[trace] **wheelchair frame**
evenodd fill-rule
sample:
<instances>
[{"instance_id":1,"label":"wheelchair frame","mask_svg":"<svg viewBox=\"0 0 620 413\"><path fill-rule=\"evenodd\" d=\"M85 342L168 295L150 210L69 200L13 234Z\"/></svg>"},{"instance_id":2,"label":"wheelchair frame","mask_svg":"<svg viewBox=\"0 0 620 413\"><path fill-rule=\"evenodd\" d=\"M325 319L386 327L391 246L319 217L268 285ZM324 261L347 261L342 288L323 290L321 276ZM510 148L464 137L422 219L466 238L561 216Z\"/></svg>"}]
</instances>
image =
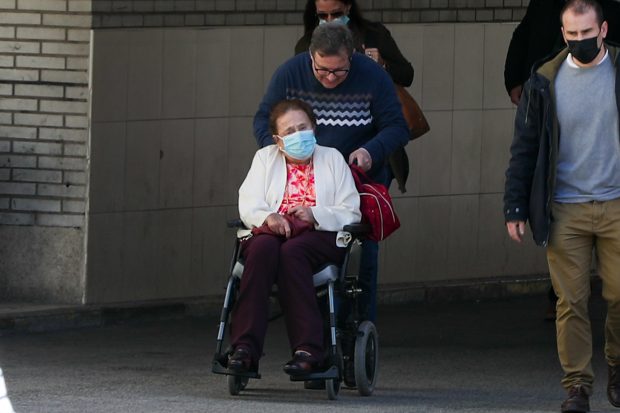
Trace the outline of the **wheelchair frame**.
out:
<instances>
[{"instance_id":1,"label":"wheelchair frame","mask_svg":"<svg viewBox=\"0 0 620 413\"><path fill-rule=\"evenodd\" d=\"M352 238L346 247L345 257L340 267L330 263L313 275L317 296L324 295L326 285L329 314L329 354L324 365L325 370L297 376L290 376L290 381L311 381L324 380L328 398L332 400L336 399L343 380L348 387L356 387L360 395L367 396L371 395L374 389L378 372L378 338L376 328L372 322L360 320L356 297L363 291L357 286L357 275L348 275L347 271L354 244L369 232L369 227L363 223L344 226L343 231L350 233ZM212 373L228 375L228 386L230 395L236 395L245 388L250 379L261 379L257 363L256 370L240 373L227 369L227 362L231 349L223 350L226 328L229 322L230 313L234 305L243 269L239 262L240 254L240 241L235 235L235 243L230 265L230 272L219 322L216 349L212 364ZM349 304L352 309L347 320L337 320L335 306L336 294ZM245 228L240 218L228 222L228 228ZM340 347L342 337L349 343L347 350L353 349L343 356Z\"/></svg>"}]
</instances>

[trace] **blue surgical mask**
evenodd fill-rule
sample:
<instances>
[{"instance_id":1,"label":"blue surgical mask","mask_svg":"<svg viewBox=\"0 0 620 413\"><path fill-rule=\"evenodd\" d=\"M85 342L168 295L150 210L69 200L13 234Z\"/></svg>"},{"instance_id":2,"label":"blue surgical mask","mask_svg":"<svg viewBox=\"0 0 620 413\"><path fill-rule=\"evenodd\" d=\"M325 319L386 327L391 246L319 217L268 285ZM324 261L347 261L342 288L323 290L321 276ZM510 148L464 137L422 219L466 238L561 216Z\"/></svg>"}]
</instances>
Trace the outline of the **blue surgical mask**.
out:
<instances>
[{"instance_id":1,"label":"blue surgical mask","mask_svg":"<svg viewBox=\"0 0 620 413\"><path fill-rule=\"evenodd\" d=\"M332 20L332 22L334 22L341 23L346 25L349 21L350 20L348 16L349 15L344 15L340 17ZM319 19L319 25L327 23L328 21L324 19Z\"/></svg>"},{"instance_id":2,"label":"blue surgical mask","mask_svg":"<svg viewBox=\"0 0 620 413\"><path fill-rule=\"evenodd\" d=\"M313 154L316 143L316 141L313 130L301 130L303 131L298 131L280 138L284 143L282 150L288 156L296 160L304 161L310 158Z\"/></svg>"}]
</instances>

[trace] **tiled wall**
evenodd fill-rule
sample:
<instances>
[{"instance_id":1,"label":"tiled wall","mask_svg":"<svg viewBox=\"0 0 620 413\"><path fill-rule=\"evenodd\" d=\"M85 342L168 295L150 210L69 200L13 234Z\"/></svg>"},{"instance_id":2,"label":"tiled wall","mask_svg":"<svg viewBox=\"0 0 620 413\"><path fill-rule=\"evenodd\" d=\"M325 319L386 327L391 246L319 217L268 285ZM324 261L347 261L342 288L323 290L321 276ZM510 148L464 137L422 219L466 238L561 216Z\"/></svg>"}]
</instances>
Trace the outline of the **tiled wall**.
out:
<instances>
[{"instance_id":1,"label":"tiled wall","mask_svg":"<svg viewBox=\"0 0 620 413\"><path fill-rule=\"evenodd\" d=\"M514 111L503 86L503 69L506 49L514 28L513 24L438 24L432 25L391 25L391 30L404 54L413 62L416 73L411 93L421 101L431 127L429 134L409 145L407 149L412 165L409 190L404 196L394 192L404 229L386 241L381 264L388 283L449 280L508 275L546 273L543 251L529 242L523 246L512 245L505 234L502 206L504 175L509 155L508 149L512 139ZM410 272L400 269L411 268Z\"/></svg>"},{"instance_id":2,"label":"tiled wall","mask_svg":"<svg viewBox=\"0 0 620 413\"><path fill-rule=\"evenodd\" d=\"M93 51L93 107L87 285L86 302L99 302L211 295L222 293L234 235L225 225L226 219L236 216L236 191L246 173L256 147L252 132L252 118L266 85L277 65L290 56L301 29L293 26L265 27L94 30ZM380 282L384 284L429 282L458 279L546 272L542 251L529 242L519 247L511 245L504 233L502 210L503 174L507 161L514 111L504 90L502 78L505 51L515 24L480 24L389 25L403 53L411 60L417 73L411 91L423 107L433 130L407 147L413 166L406 195L394 193L403 228L382 245Z\"/></svg>"}]
</instances>

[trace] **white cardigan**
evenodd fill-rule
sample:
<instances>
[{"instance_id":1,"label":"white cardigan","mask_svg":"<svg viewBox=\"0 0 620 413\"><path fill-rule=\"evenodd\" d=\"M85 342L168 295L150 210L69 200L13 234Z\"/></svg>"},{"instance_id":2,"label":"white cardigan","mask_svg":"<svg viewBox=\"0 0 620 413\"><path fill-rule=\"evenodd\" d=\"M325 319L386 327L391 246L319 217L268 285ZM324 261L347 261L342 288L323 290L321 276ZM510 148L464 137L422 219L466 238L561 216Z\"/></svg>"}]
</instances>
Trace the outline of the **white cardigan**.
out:
<instances>
[{"instance_id":1,"label":"white cardigan","mask_svg":"<svg viewBox=\"0 0 620 413\"><path fill-rule=\"evenodd\" d=\"M336 149L317 145L313 154L316 200L316 206L311 207L316 222L315 229L326 231L341 231L344 225L360 222L361 214L359 209L360 201L350 170L343 157ZM285 157L275 144L262 148L256 152L249 171L239 190L239 199L238 203L240 218L248 228L261 226L269 214L277 212L282 202L287 182L287 173ZM238 236L242 237L249 234L249 230L240 230Z\"/></svg>"}]
</instances>

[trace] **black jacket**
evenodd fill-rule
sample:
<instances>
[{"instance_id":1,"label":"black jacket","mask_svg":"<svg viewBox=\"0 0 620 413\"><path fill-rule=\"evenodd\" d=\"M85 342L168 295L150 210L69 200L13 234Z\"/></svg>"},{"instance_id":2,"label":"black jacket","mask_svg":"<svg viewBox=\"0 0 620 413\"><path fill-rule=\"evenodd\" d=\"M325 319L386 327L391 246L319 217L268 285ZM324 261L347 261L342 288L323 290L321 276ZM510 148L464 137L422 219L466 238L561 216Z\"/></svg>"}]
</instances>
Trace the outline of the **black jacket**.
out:
<instances>
[{"instance_id":1,"label":"black jacket","mask_svg":"<svg viewBox=\"0 0 620 413\"><path fill-rule=\"evenodd\" d=\"M551 220L551 203L555 188L557 157L560 138L554 101L555 97L554 83L558 70L568 54L567 48L534 71L531 77L526 83L516 114L514 138L511 147L511 157L506 174L504 201L504 213L506 221L529 221L534 240L539 245L547 245ZM620 73L619 48L607 45L610 57L616 70L616 82L615 86L617 106L620 114Z\"/></svg>"},{"instance_id":2,"label":"black jacket","mask_svg":"<svg viewBox=\"0 0 620 413\"><path fill-rule=\"evenodd\" d=\"M505 61L504 76L505 86L508 94L512 88L524 84L530 75L532 67L538 62L552 56L565 46L561 33L560 12L566 0L530 0L525 16L515 29L510 42ZM608 23L609 30L606 39L611 42L620 43L620 0L601 0L604 16Z\"/></svg>"}]
</instances>

